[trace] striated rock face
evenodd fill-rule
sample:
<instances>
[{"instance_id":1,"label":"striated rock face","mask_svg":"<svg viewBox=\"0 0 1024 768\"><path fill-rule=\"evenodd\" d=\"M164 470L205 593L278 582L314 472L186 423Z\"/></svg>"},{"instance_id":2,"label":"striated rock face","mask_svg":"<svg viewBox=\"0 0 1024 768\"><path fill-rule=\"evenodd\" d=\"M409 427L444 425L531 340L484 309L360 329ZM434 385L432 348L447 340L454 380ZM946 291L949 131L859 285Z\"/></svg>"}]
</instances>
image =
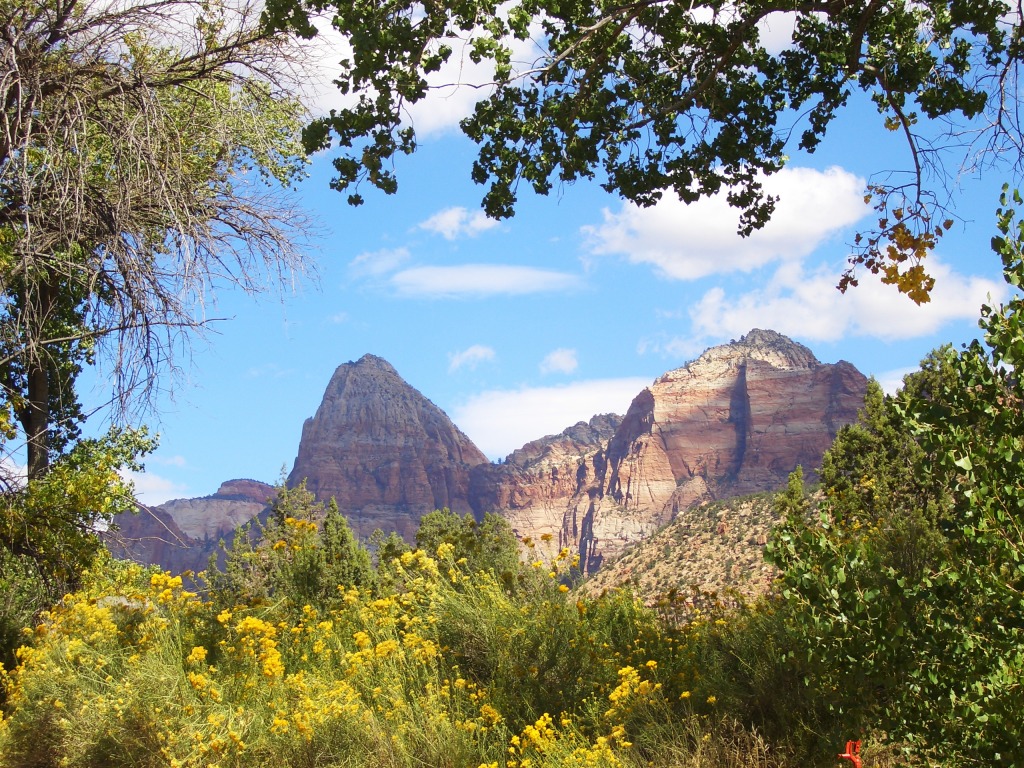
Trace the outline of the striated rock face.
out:
<instances>
[{"instance_id":1,"label":"striated rock face","mask_svg":"<svg viewBox=\"0 0 1024 768\"><path fill-rule=\"evenodd\" d=\"M160 505L161 510L170 515L184 534L194 540L219 539L251 519L266 507L275 494L274 487L254 480L231 480L222 484L216 493L209 497L172 500Z\"/></svg>"},{"instance_id":2,"label":"striated rock face","mask_svg":"<svg viewBox=\"0 0 1024 768\"><path fill-rule=\"evenodd\" d=\"M174 573L190 570L197 571L206 568L210 555L215 552L221 539L229 540L234 529L252 519L266 508L275 491L274 487L258 481L243 479L224 482L214 495L198 498L172 500L156 507L141 509L138 514L117 515L113 521L117 530L106 535L107 545L116 556L147 564L156 564Z\"/></svg>"},{"instance_id":3,"label":"striated rock face","mask_svg":"<svg viewBox=\"0 0 1024 768\"><path fill-rule=\"evenodd\" d=\"M305 479L308 487L323 502L334 496L356 534L367 537L374 529L393 530L411 541L423 514L445 507L461 514L470 513L469 478L471 468L489 461L440 409L402 379L391 365L379 357L366 355L357 362L343 364L334 373L315 416L305 421L297 458L287 483L292 487Z\"/></svg>"},{"instance_id":4,"label":"striated rock face","mask_svg":"<svg viewBox=\"0 0 1024 768\"><path fill-rule=\"evenodd\" d=\"M502 464L485 464L474 467L470 474L470 503L478 517L489 511L499 511L522 537L528 535L541 544L541 535L551 534L553 542L557 542L566 507L566 502L594 480L595 455L599 454L621 425L622 417L614 414L596 415L589 422L580 422L557 435L549 436L531 442L510 454Z\"/></svg>"},{"instance_id":5,"label":"striated rock face","mask_svg":"<svg viewBox=\"0 0 1024 768\"><path fill-rule=\"evenodd\" d=\"M681 511L703 501L781 488L797 464L812 478L839 427L855 420L866 390L866 378L848 363L821 364L808 349L775 332L755 329L738 341L708 350L692 363L664 375L636 397L614 435L603 446L581 455L576 488L558 498L548 483L534 493L520 485L512 494L493 489L486 500L496 502L494 509L516 521L522 536L550 532L559 505L563 510L556 543L580 552L583 570L594 573L605 560L673 519Z\"/></svg>"}]
</instances>

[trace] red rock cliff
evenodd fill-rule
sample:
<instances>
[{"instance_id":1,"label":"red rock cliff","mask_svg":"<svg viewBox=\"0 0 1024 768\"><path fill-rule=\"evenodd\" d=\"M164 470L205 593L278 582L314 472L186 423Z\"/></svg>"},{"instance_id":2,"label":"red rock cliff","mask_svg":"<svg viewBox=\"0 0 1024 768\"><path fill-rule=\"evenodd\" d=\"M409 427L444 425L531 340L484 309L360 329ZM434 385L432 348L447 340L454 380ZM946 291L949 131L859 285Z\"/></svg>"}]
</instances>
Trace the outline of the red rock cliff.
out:
<instances>
[{"instance_id":1,"label":"red rock cliff","mask_svg":"<svg viewBox=\"0 0 1024 768\"><path fill-rule=\"evenodd\" d=\"M604 560L670 521L679 511L704 500L779 489L798 464L812 477L839 427L855 420L865 394L866 378L849 363L821 364L808 349L775 332L754 330L738 341L708 350L692 363L664 375L637 396L613 436L601 445L582 446L562 465L576 464L575 483L567 482L560 468L560 484L545 476L547 464L539 458L528 458L526 467L502 475L491 471L489 478L499 486L474 494L478 514L489 508L507 516L521 535L554 534L553 547L567 546L579 553L586 572L596 571ZM523 482L533 475L535 483Z\"/></svg>"},{"instance_id":2,"label":"red rock cliff","mask_svg":"<svg viewBox=\"0 0 1024 768\"><path fill-rule=\"evenodd\" d=\"M308 489L324 502L333 496L357 535L367 536L376 528L396 532L411 541L423 514L445 507L462 514L472 511L468 498L470 469L488 460L437 406L404 381L387 361L368 354L355 363L345 363L335 371L316 414L305 422L295 464L287 482L291 487L305 478Z\"/></svg>"},{"instance_id":3,"label":"red rock cliff","mask_svg":"<svg viewBox=\"0 0 1024 768\"><path fill-rule=\"evenodd\" d=\"M230 543L233 530L251 520L266 508L275 491L274 487L258 481L242 479L224 482L214 495L197 498L172 500L155 507L142 509L136 514L119 515L114 518L115 530L105 536L108 548L117 556L147 564L155 564L174 573L190 570L197 572L206 568L211 554L216 552L221 538Z\"/></svg>"}]
</instances>

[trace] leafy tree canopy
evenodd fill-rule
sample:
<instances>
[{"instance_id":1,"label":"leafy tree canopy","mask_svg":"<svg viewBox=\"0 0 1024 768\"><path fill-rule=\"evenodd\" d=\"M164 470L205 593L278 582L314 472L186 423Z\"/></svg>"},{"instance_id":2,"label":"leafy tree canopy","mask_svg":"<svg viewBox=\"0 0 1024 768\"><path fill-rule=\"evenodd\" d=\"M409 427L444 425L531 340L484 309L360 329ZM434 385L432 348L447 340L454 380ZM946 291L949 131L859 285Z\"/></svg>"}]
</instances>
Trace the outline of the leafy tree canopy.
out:
<instances>
[{"instance_id":1,"label":"leafy tree canopy","mask_svg":"<svg viewBox=\"0 0 1024 768\"><path fill-rule=\"evenodd\" d=\"M515 590L520 586L522 570L519 542L507 520L494 513L486 513L480 522L468 513L462 517L448 509L434 511L423 516L414 538L418 548L433 555L443 543L453 547L452 557L457 560L464 559L466 568L471 572L490 571L506 590Z\"/></svg>"},{"instance_id":2,"label":"leafy tree canopy","mask_svg":"<svg viewBox=\"0 0 1024 768\"><path fill-rule=\"evenodd\" d=\"M398 187L391 160L416 148L415 130L404 121L403 109L428 95L428 75L459 56L493 64L494 78L461 129L480 146L471 177L488 186L482 205L491 217L511 217L521 184L545 195L555 184L598 177L607 189L645 207L672 193L688 203L724 191L739 213L739 231L745 235L767 223L776 201L763 190L763 179L783 167L794 148L813 152L854 93L870 95L886 128L903 135L909 148L908 177L873 181L865 193L878 210L877 228L864 234L840 287L855 285L858 265L877 273L918 302L927 301L933 281L921 262L950 224L939 194L959 169L943 169L942 151L958 147L965 163L975 164L978 150L1008 151L1011 165L1020 161L1016 69L1021 53L1019 13L1001 0L925 0L916 3L773 0L700 0L696 2L573 0L448 0L444 2L413 0L268 0L265 16L271 24L314 35L310 14L324 11L351 47L336 84L354 103L314 122L304 132L309 151L338 145L333 186L360 204L359 185L365 181L390 194ZM767 27L793 23L792 42L779 51L764 40Z\"/></svg>"},{"instance_id":3,"label":"leafy tree canopy","mask_svg":"<svg viewBox=\"0 0 1024 768\"><path fill-rule=\"evenodd\" d=\"M279 485L265 524L257 519L254 526L247 525L236 531L230 549L222 545L224 563L223 572L218 568L217 557L212 557L206 580L221 600L230 606L235 601L281 599L300 605L309 604L319 608L329 607L340 602L347 588L367 588L374 584L375 574L369 553L356 539L333 498L326 506L315 499L304 483L294 488Z\"/></svg>"},{"instance_id":4,"label":"leafy tree canopy","mask_svg":"<svg viewBox=\"0 0 1024 768\"><path fill-rule=\"evenodd\" d=\"M80 370L106 356L114 404L126 408L152 389L191 336L207 323L204 302L214 285L231 284L256 292L270 279L287 278L301 260L291 238L302 235L304 219L281 192L302 173L305 160L299 139L303 110L290 94L299 61L294 45L260 26L257 6L244 0L156 0L146 3L75 0L1 0L0 13L0 191L0 398L7 437L19 426L28 446L28 476L36 479L77 437L82 416L74 389Z\"/></svg>"},{"instance_id":5,"label":"leafy tree canopy","mask_svg":"<svg viewBox=\"0 0 1024 768\"><path fill-rule=\"evenodd\" d=\"M884 399L876 389L870 394L862 424L843 429L826 458L821 475L825 498L816 521L792 513L771 543L770 556L783 570L782 591L807 646L801 651L818 665L820 691L851 718L948 765L1021 765L1024 754L1019 740L1024 648L1024 490L1020 470L1024 457L1024 387L1019 370L1024 357L1024 297L1018 292L1024 281L1024 227L1004 197L993 247L1002 258L1007 283L1019 290L1005 306L984 306L980 323L985 337L959 350L946 347L933 354L895 397Z\"/></svg>"}]
</instances>

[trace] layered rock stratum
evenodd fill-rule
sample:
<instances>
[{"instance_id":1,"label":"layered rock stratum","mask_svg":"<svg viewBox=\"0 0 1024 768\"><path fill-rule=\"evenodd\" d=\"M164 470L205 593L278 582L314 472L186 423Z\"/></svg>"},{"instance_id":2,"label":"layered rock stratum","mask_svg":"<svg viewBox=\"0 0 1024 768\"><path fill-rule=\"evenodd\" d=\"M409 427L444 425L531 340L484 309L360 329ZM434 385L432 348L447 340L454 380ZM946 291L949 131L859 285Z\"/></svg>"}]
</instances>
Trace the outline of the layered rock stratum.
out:
<instances>
[{"instance_id":1,"label":"layered rock stratum","mask_svg":"<svg viewBox=\"0 0 1024 768\"><path fill-rule=\"evenodd\" d=\"M536 538L549 533L552 543L580 553L583 570L591 574L630 543L643 539L685 510L701 502L781 488L798 464L812 480L824 453L840 427L855 420L863 404L867 379L849 363L821 364L807 348L774 331L755 329L738 341L706 350L697 360L663 375L635 398L613 437L589 450L582 446L576 457L575 484L561 484L555 493L546 485L524 487L519 478L534 471L543 459L527 459L525 466L513 465L490 471L497 487L474 498L500 502L493 509L508 518L520 534Z\"/></svg>"},{"instance_id":2,"label":"layered rock stratum","mask_svg":"<svg viewBox=\"0 0 1024 768\"><path fill-rule=\"evenodd\" d=\"M590 575L625 549L701 503L781 488L798 464L812 480L822 457L840 427L855 420L864 400L867 379L849 363L821 364L807 348L775 332L755 329L738 341L709 349L689 364L665 374L637 395L625 415L604 414L527 444L494 464L429 400L403 380L389 363L372 355L341 365L332 376L316 414L305 422L289 485L303 482L323 502L333 497L359 537L366 537L376 529L395 531L411 542L423 514L442 507L481 518L487 511L503 515L521 538L530 538L549 556L563 546L580 554L583 570ZM263 509L262 483L240 496L240 481L231 481L207 499L171 501L145 516L119 521L126 539L133 533L140 543L121 549L137 559L175 569L203 567L218 538ZM202 551L196 556L181 554L191 547Z\"/></svg>"},{"instance_id":3,"label":"layered rock stratum","mask_svg":"<svg viewBox=\"0 0 1024 768\"><path fill-rule=\"evenodd\" d=\"M210 555L215 553L222 538L230 540L232 532L261 513L275 494L275 488L265 483L247 478L225 481L214 494L205 497L172 500L155 507L141 507L137 514L123 514L114 517L114 528L106 537L107 545L115 555L148 564L156 564L174 573L190 570L197 572L207 567Z\"/></svg>"},{"instance_id":4,"label":"layered rock stratum","mask_svg":"<svg viewBox=\"0 0 1024 768\"><path fill-rule=\"evenodd\" d=\"M461 514L473 511L469 501L470 470L475 466L488 463L487 457L456 427L442 410L403 380L388 362L370 354L339 367L331 378L316 414L304 423L297 457L287 482L291 487L302 481L322 501L334 497L356 534L366 537L378 528L412 539L423 514L444 507Z\"/></svg>"}]
</instances>

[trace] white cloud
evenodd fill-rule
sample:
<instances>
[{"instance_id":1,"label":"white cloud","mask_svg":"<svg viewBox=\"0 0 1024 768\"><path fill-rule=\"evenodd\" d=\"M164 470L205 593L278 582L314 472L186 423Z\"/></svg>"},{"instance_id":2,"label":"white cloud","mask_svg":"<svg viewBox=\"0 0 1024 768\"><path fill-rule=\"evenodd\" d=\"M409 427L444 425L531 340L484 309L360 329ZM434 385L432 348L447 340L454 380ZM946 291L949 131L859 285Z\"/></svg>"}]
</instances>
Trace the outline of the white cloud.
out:
<instances>
[{"instance_id":1,"label":"white cloud","mask_svg":"<svg viewBox=\"0 0 1024 768\"><path fill-rule=\"evenodd\" d=\"M541 374L558 373L570 374L578 368L577 352L573 349L560 348L552 351L543 359L540 365L540 370Z\"/></svg>"},{"instance_id":2,"label":"white cloud","mask_svg":"<svg viewBox=\"0 0 1024 768\"><path fill-rule=\"evenodd\" d=\"M669 358L688 361L697 358L707 347L706 340L692 335L678 337L646 338L640 340L637 345L637 354L641 355L652 354L659 354Z\"/></svg>"},{"instance_id":3,"label":"white cloud","mask_svg":"<svg viewBox=\"0 0 1024 768\"><path fill-rule=\"evenodd\" d=\"M425 76L430 90L426 98L406 109L405 122L414 126L418 137L424 138L456 131L462 119L471 115L477 103L493 94L494 70L493 63L485 59L476 64L469 57L472 45L466 40L451 38L444 41L453 48L453 53L438 71ZM538 56L539 49L531 39L517 40L513 38L502 41L511 48L513 70L524 70L532 67ZM542 35L538 24L534 37L538 38ZM513 3L507 3L499 12L505 11Z\"/></svg>"},{"instance_id":4,"label":"white cloud","mask_svg":"<svg viewBox=\"0 0 1024 768\"><path fill-rule=\"evenodd\" d=\"M457 266L442 267L438 266L416 267L400 271L391 278L391 282L400 294L410 296L443 297L467 296L482 297L497 295L520 295L543 292L566 291L578 284L578 278L571 274L528 267L504 265L468 264Z\"/></svg>"},{"instance_id":5,"label":"white cloud","mask_svg":"<svg viewBox=\"0 0 1024 768\"><path fill-rule=\"evenodd\" d=\"M493 91L494 63L484 60L475 64L469 57L471 46L464 40L449 37L444 42L452 47L453 53L440 69L426 75L429 91L421 101L405 107L402 122L415 128L418 139L424 139L457 131L461 120L471 114L477 102L490 96ZM318 30L317 36L303 45L309 62L302 73L306 88L305 98L317 115L326 115L333 109L350 108L358 102L358 93L341 94L334 82L341 73L340 60L352 58L352 48L348 40L334 29L327 18L318 18L314 22ZM530 39L523 41L509 40L514 62L522 62L522 68L528 68L536 58L537 47ZM365 94L372 97L374 93L368 89Z\"/></svg>"},{"instance_id":6,"label":"white cloud","mask_svg":"<svg viewBox=\"0 0 1024 768\"><path fill-rule=\"evenodd\" d=\"M809 254L826 239L862 218L869 211L863 200L865 180L836 166L825 171L802 168L787 168L764 180L766 193L780 198L771 222L745 239L736 234L739 211L729 206L724 193L689 205L669 195L648 209L626 202L617 214L604 209L604 224L582 227L592 254L621 254L636 264L651 264L660 275L671 279L691 280L714 274L751 270L777 260L796 261Z\"/></svg>"},{"instance_id":7,"label":"white cloud","mask_svg":"<svg viewBox=\"0 0 1024 768\"><path fill-rule=\"evenodd\" d=\"M280 379L292 376L296 370L289 368L283 368L275 363L271 362L257 366L253 366L246 370L245 375L248 378L261 379Z\"/></svg>"},{"instance_id":8,"label":"white cloud","mask_svg":"<svg viewBox=\"0 0 1024 768\"><path fill-rule=\"evenodd\" d=\"M481 211L477 211L471 214L465 207L451 207L440 211L418 225L422 229L442 235L446 240L453 240L459 237L474 237L483 232L498 226L498 221L488 217Z\"/></svg>"},{"instance_id":9,"label":"white cloud","mask_svg":"<svg viewBox=\"0 0 1024 768\"><path fill-rule=\"evenodd\" d=\"M175 498L181 498L185 496L188 490L188 486L177 483L167 478L152 473L124 470L120 472L123 479L133 482L136 497L140 502L148 506L155 506Z\"/></svg>"},{"instance_id":10,"label":"white cloud","mask_svg":"<svg viewBox=\"0 0 1024 768\"><path fill-rule=\"evenodd\" d=\"M835 289L840 274L824 269L807 274L799 264L784 264L762 289L734 297L729 296L719 287L709 290L690 311L695 335L714 338L737 337L753 327L769 328L807 340L834 341L851 335L888 340L909 339L933 334L949 321L975 319L990 294L997 302L1006 296L1005 285L990 279L956 273L933 255L927 265L936 282L930 303L919 306L872 275L861 276L859 285L842 294Z\"/></svg>"},{"instance_id":11,"label":"white cloud","mask_svg":"<svg viewBox=\"0 0 1024 768\"><path fill-rule=\"evenodd\" d=\"M348 313L344 311L341 311L334 314L330 315L327 319L329 323L334 324L343 324L349 321L349 317Z\"/></svg>"},{"instance_id":12,"label":"white cloud","mask_svg":"<svg viewBox=\"0 0 1024 768\"><path fill-rule=\"evenodd\" d=\"M492 348L482 345L473 345L466 349L455 353L449 354L449 373L452 373L464 367L475 369L480 362L491 361L495 359L495 352Z\"/></svg>"},{"instance_id":13,"label":"white cloud","mask_svg":"<svg viewBox=\"0 0 1024 768\"><path fill-rule=\"evenodd\" d=\"M777 11L768 14L758 22L757 26L761 43L770 54L777 54L791 47L798 17L795 12Z\"/></svg>"},{"instance_id":14,"label":"white cloud","mask_svg":"<svg viewBox=\"0 0 1024 768\"><path fill-rule=\"evenodd\" d=\"M0 457L0 488L6 487L15 488L23 487L27 480L27 465L20 462L8 455Z\"/></svg>"},{"instance_id":15,"label":"white cloud","mask_svg":"<svg viewBox=\"0 0 1024 768\"><path fill-rule=\"evenodd\" d=\"M526 387L516 390L493 390L480 393L453 409L453 419L484 453L493 458L504 456L528 442L547 435L556 434L580 421L587 421L596 414L613 412L624 415L633 398L651 383L649 379L637 378L584 381L557 387Z\"/></svg>"},{"instance_id":16,"label":"white cloud","mask_svg":"<svg viewBox=\"0 0 1024 768\"><path fill-rule=\"evenodd\" d=\"M394 249L383 249L375 251L361 253L351 260L348 265L350 273L353 277L378 277L393 271L409 260L410 254L407 248L401 247Z\"/></svg>"},{"instance_id":17,"label":"white cloud","mask_svg":"<svg viewBox=\"0 0 1024 768\"><path fill-rule=\"evenodd\" d=\"M351 107L358 103L358 94L342 94L333 82L341 73L340 60L351 59L352 49L347 39L334 29L329 19L322 17L312 19L317 31L316 36L307 41L300 41L299 44L306 58L301 68L302 90L302 97L315 116L325 116L332 110L338 110Z\"/></svg>"}]
</instances>

